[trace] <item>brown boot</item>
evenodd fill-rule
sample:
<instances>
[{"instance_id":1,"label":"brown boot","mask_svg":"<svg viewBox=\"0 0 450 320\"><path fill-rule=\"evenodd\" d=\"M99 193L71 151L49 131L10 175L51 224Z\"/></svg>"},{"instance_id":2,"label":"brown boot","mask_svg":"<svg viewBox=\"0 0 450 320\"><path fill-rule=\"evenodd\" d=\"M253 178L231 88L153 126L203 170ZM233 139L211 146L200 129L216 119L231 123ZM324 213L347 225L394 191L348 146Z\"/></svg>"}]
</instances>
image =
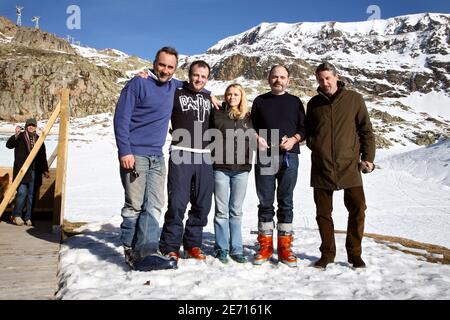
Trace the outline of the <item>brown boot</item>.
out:
<instances>
[{"instance_id":1,"label":"brown boot","mask_svg":"<svg viewBox=\"0 0 450 320\"><path fill-rule=\"evenodd\" d=\"M320 256L322 257L314 263L313 266L316 268L322 269L326 269L327 265L334 262L334 258L328 258L324 256Z\"/></svg>"},{"instance_id":2,"label":"brown boot","mask_svg":"<svg viewBox=\"0 0 450 320\"><path fill-rule=\"evenodd\" d=\"M273 253L273 238L272 234L269 234L259 233L257 239L259 243L259 251L255 254L253 263L256 265L260 265L267 261L272 257Z\"/></svg>"},{"instance_id":3,"label":"brown boot","mask_svg":"<svg viewBox=\"0 0 450 320\"><path fill-rule=\"evenodd\" d=\"M352 257L348 257L348 262L352 264L354 268L365 268L366 266L365 262L364 262L360 256L356 256Z\"/></svg>"},{"instance_id":4,"label":"brown boot","mask_svg":"<svg viewBox=\"0 0 450 320\"><path fill-rule=\"evenodd\" d=\"M291 249L293 240L293 235L289 233L279 233L278 236L278 248L277 246L278 254L278 258L280 262L284 263L290 267L297 267L297 258Z\"/></svg>"}]
</instances>

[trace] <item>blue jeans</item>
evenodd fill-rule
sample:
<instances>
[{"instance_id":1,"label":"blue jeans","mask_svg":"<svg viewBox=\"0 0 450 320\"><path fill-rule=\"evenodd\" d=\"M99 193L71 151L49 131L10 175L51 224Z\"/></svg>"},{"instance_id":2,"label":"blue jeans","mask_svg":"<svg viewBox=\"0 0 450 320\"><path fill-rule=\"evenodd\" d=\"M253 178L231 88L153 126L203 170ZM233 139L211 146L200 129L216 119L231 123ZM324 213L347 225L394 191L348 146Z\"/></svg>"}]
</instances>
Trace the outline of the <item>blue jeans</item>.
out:
<instances>
[{"instance_id":1,"label":"blue jeans","mask_svg":"<svg viewBox=\"0 0 450 320\"><path fill-rule=\"evenodd\" d=\"M214 174L215 190L214 188L215 208L214 226L215 234L215 250L219 249L228 251L232 254L243 254L243 249L241 227L242 216L243 214L242 208L246 192L249 172L235 171L223 171L215 170Z\"/></svg>"},{"instance_id":2,"label":"blue jeans","mask_svg":"<svg viewBox=\"0 0 450 320\"><path fill-rule=\"evenodd\" d=\"M278 205L277 216L278 223L288 224L292 224L293 218L293 193L297 180L299 160L298 159L298 154L292 153L288 153L288 166L284 165L286 161L279 161L279 167L275 174L265 174L263 169L271 164L263 165L258 161L255 166L255 180L257 195L259 200L258 211L258 225L259 231L264 231L274 229L267 226L273 225L273 220L275 213L274 207L275 191L276 190L277 201ZM261 228L261 224L268 227Z\"/></svg>"},{"instance_id":3,"label":"blue jeans","mask_svg":"<svg viewBox=\"0 0 450 320\"><path fill-rule=\"evenodd\" d=\"M164 189L166 170L164 156L135 156L135 169L139 176L135 176L132 172L121 167L120 172L122 183L125 193L125 203L121 213L123 220L121 227L121 241L124 246L131 247L137 252L143 256L153 253L158 249L159 237L159 219L164 203Z\"/></svg>"},{"instance_id":4,"label":"blue jeans","mask_svg":"<svg viewBox=\"0 0 450 320\"><path fill-rule=\"evenodd\" d=\"M17 191L14 210L13 211L13 217L22 217L22 212L25 205L26 205L26 210L25 215L23 220L26 221L31 219L33 202L34 191L35 177L35 170L30 170L31 172L32 180L27 183L21 183Z\"/></svg>"}]
</instances>

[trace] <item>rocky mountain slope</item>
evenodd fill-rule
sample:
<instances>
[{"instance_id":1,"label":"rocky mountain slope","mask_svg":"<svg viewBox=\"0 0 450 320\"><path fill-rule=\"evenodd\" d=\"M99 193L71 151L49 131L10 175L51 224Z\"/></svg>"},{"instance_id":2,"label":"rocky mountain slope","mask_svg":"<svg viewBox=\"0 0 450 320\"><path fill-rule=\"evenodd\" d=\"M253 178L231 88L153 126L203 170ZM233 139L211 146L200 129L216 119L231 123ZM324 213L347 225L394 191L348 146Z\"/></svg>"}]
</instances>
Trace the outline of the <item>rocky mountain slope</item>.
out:
<instances>
[{"instance_id":1,"label":"rocky mountain slope","mask_svg":"<svg viewBox=\"0 0 450 320\"><path fill-rule=\"evenodd\" d=\"M285 23L263 23L245 32L222 40L208 50L202 57L213 63L215 79L228 80L243 76L248 79L263 79L272 64L281 61L290 67L294 78L311 80L311 68L325 60L335 63L349 82L368 93L375 93L384 97L400 97L416 91L424 93L443 90L450 93L450 15L440 14L419 14L415 15L402 16L385 20L376 20L349 23L323 22L289 24Z\"/></svg>"},{"instance_id":2,"label":"rocky mountain slope","mask_svg":"<svg viewBox=\"0 0 450 320\"><path fill-rule=\"evenodd\" d=\"M100 51L71 45L65 40L43 31L24 27L17 27L10 21L0 16L0 119L12 121L22 121L31 115L35 116L39 119L49 117L58 98L59 90L64 87L71 88L71 115L76 117L112 111L115 105L119 93L123 85L122 81L127 79L131 76L130 71L139 69L151 63L138 57L133 57L116 50L106 50Z\"/></svg>"}]
</instances>

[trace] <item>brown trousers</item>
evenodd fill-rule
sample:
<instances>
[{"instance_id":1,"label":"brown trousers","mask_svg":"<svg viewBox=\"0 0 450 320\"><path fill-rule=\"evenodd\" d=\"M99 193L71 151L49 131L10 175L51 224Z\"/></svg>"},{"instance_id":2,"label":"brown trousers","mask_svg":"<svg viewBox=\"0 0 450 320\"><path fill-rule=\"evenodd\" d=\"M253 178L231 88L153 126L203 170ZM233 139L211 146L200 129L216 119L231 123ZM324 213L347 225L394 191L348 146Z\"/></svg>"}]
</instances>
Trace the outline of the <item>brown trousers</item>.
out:
<instances>
[{"instance_id":1,"label":"brown trousers","mask_svg":"<svg viewBox=\"0 0 450 320\"><path fill-rule=\"evenodd\" d=\"M348 219L346 243L346 248L348 257L352 257L361 256L361 244L363 236L366 204L363 187L363 186L344 189L344 203L349 213ZM314 199L316 206L316 217L322 242L320 248L322 256L330 260L334 261L336 250L334 232L334 226L332 217L333 203L332 205L333 190L314 188Z\"/></svg>"}]
</instances>

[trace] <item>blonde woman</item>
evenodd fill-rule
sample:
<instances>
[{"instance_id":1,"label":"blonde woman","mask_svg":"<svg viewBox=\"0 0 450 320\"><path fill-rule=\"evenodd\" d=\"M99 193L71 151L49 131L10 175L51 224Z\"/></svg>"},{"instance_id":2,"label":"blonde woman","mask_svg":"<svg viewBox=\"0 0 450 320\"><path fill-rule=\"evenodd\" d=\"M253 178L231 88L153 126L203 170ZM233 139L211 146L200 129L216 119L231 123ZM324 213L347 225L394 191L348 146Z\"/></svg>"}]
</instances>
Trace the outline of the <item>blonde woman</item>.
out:
<instances>
[{"instance_id":1,"label":"blonde woman","mask_svg":"<svg viewBox=\"0 0 450 320\"><path fill-rule=\"evenodd\" d=\"M234 261L244 264L247 260L244 254L241 229L242 211L243 202L245 197L249 172L252 166L252 153L250 140L255 137L244 89L238 84L232 84L226 87L223 106L220 110L214 110L213 127L221 131L223 147L215 151L213 158L214 179L215 187L214 193L215 207L214 227L215 233L215 257L223 263L228 263L228 254Z\"/></svg>"}]
</instances>

